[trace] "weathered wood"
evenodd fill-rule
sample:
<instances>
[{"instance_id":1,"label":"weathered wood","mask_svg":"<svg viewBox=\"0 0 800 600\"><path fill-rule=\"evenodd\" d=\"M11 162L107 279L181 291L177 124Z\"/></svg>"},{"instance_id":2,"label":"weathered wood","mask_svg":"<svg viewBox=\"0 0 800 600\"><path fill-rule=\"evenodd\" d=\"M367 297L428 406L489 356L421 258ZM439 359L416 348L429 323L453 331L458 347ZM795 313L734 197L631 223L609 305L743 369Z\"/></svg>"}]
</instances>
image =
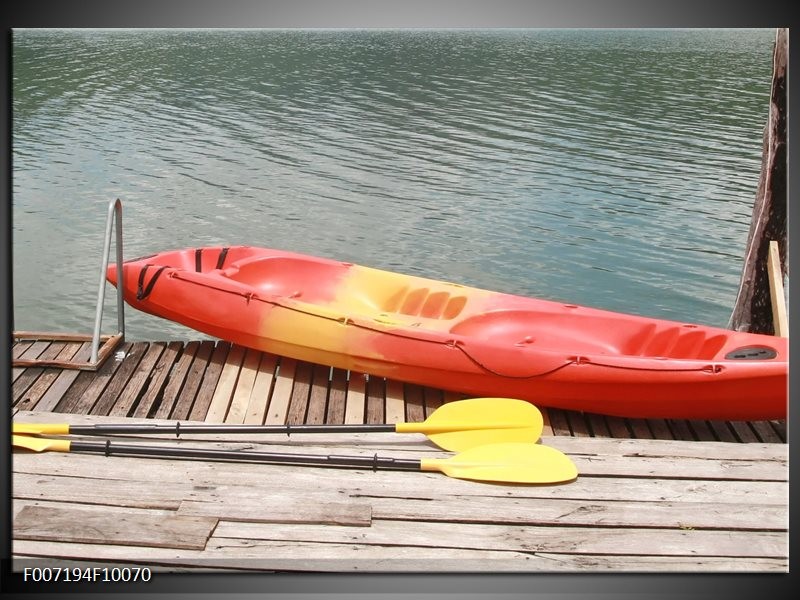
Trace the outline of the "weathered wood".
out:
<instances>
[{"instance_id":1,"label":"weathered wood","mask_svg":"<svg viewBox=\"0 0 800 600\"><path fill-rule=\"evenodd\" d=\"M261 353L255 350L247 349L242 363L233 393L228 411L225 417L225 423L238 424L243 424L253 391L260 361Z\"/></svg>"},{"instance_id":2,"label":"weathered wood","mask_svg":"<svg viewBox=\"0 0 800 600\"><path fill-rule=\"evenodd\" d=\"M111 410L125 389L131 376L139 364L147 349L149 344L145 342L135 342L130 345L114 374L106 387L91 410L91 414L102 415L108 415Z\"/></svg>"},{"instance_id":3,"label":"weathered wood","mask_svg":"<svg viewBox=\"0 0 800 600\"><path fill-rule=\"evenodd\" d=\"M200 345L200 341L190 341L184 348L177 362L172 368L162 394L158 408L156 410L154 417L158 419L168 419L173 412L177 402L178 397L187 377L189 370Z\"/></svg>"},{"instance_id":4,"label":"weathered wood","mask_svg":"<svg viewBox=\"0 0 800 600\"><path fill-rule=\"evenodd\" d=\"M286 422L292 392L295 373L297 362L293 359L282 357L279 363L274 387L268 408L265 424L285 424Z\"/></svg>"},{"instance_id":5,"label":"weathered wood","mask_svg":"<svg viewBox=\"0 0 800 600\"><path fill-rule=\"evenodd\" d=\"M785 531L788 517L788 506L754 505L752 511L731 513L730 507L714 503L694 503L691 509L683 502L646 502L617 501L557 500L541 499L533 503L515 502L513 510L497 511L497 498L473 497L469 503L455 501L451 498L440 498L437 502L403 498L372 498L373 518L390 520L460 522L484 523L488 520L494 523L524 525L541 525L597 526L608 527L718 529L723 521L728 528L740 530L769 531Z\"/></svg>"},{"instance_id":6,"label":"weathered wood","mask_svg":"<svg viewBox=\"0 0 800 600\"><path fill-rule=\"evenodd\" d=\"M313 365L311 385L308 402L308 408L306 414L305 423L312 424L324 424L326 415L331 368L323 365Z\"/></svg>"},{"instance_id":7,"label":"weathered wood","mask_svg":"<svg viewBox=\"0 0 800 600\"><path fill-rule=\"evenodd\" d=\"M15 405L19 410L28 410L36 406L51 386L57 379L61 372L61 370L54 368L48 368L43 370L39 376L25 392L16 400ZM63 347L56 355L56 360L69 360L79 351L82 345L80 342L65 343ZM44 409L49 410L50 406Z\"/></svg>"},{"instance_id":8,"label":"weathered wood","mask_svg":"<svg viewBox=\"0 0 800 600\"><path fill-rule=\"evenodd\" d=\"M215 346L213 341L209 340L203 340L200 344L192 360L183 385L181 388L171 413L171 418L180 420L187 419L191 411L201 384L203 379L204 374Z\"/></svg>"},{"instance_id":9,"label":"weathered wood","mask_svg":"<svg viewBox=\"0 0 800 600\"><path fill-rule=\"evenodd\" d=\"M344 420L344 424L360 424L365 422L366 387L367 377L364 373L350 372L346 397L346 402Z\"/></svg>"},{"instance_id":10,"label":"weathered wood","mask_svg":"<svg viewBox=\"0 0 800 600\"><path fill-rule=\"evenodd\" d=\"M405 421L405 404L403 396L403 383L396 380L388 379L386 382L386 407L385 422L393 424Z\"/></svg>"},{"instance_id":11,"label":"weathered wood","mask_svg":"<svg viewBox=\"0 0 800 600\"><path fill-rule=\"evenodd\" d=\"M121 364L118 360L105 362L97 372L81 371L71 371L75 379L55 405L58 411L82 414L89 414ZM131 345L127 343L121 347L123 352L127 353Z\"/></svg>"},{"instance_id":12,"label":"weathered wood","mask_svg":"<svg viewBox=\"0 0 800 600\"><path fill-rule=\"evenodd\" d=\"M385 381L382 377L370 376L367 385L366 410L365 423L378 424L385 423L386 418L385 413Z\"/></svg>"},{"instance_id":13,"label":"weathered wood","mask_svg":"<svg viewBox=\"0 0 800 600\"><path fill-rule=\"evenodd\" d=\"M414 384L405 384L406 411L406 422L421 422L425 420L424 394L421 386Z\"/></svg>"},{"instance_id":14,"label":"weathered wood","mask_svg":"<svg viewBox=\"0 0 800 600\"><path fill-rule=\"evenodd\" d=\"M715 556L769 558L782 558L788 554L788 536L779 532L756 532L677 529L656 529L515 526L490 524L423 522L414 527L403 521L375 520L369 528L359 533L358 543L373 546L396 546L401 540L403 545L411 547L443 547L482 550L512 550L522 552L553 552L577 554L646 555L653 553L653 538L658 539L658 553L663 556ZM215 537L251 540L291 541L299 539L323 543L347 543L351 535L347 530L316 525L287 525L221 521L215 532Z\"/></svg>"},{"instance_id":15,"label":"weathered wood","mask_svg":"<svg viewBox=\"0 0 800 600\"><path fill-rule=\"evenodd\" d=\"M342 369L333 368L332 371L329 395L325 422L331 424L343 424L345 415L348 380L347 382L348 372Z\"/></svg>"},{"instance_id":16,"label":"weathered wood","mask_svg":"<svg viewBox=\"0 0 800 600\"><path fill-rule=\"evenodd\" d=\"M205 419L206 421L216 423L223 423L227 414L239 374L239 372L245 353L245 348L239 345L232 345L221 373Z\"/></svg>"},{"instance_id":17,"label":"weathered wood","mask_svg":"<svg viewBox=\"0 0 800 600\"><path fill-rule=\"evenodd\" d=\"M212 399L231 347L229 342L220 341L216 345L209 362L204 373L201 385L198 391L191 411L188 418L192 420L201 421L206 419Z\"/></svg>"},{"instance_id":18,"label":"weathered wood","mask_svg":"<svg viewBox=\"0 0 800 600\"><path fill-rule=\"evenodd\" d=\"M283 542L235 540L212 537L204 551L180 550L162 548L134 549L130 547L100 544L77 544L21 540L15 544L15 554L34 557L58 555L73 560L88 555L105 563L122 561L185 568L192 567L233 569L247 571L392 572L465 572L469 573L512 572L575 572L597 571L650 573L655 572L718 572L723 573L788 572L788 560L755 558L579 555L560 553L521 553L506 551L487 551L450 548L410 548L394 546L370 546L359 544L323 544L304 542Z\"/></svg>"},{"instance_id":19,"label":"weathered wood","mask_svg":"<svg viewBox=\"0 0 800 600\"><path fill-rule=\"evenodd\" d=\"M125 515L104 513L100 511L27 506L19 513L13 522L13 532L16 539L84 543L111 543L123 545L202 550L218 521L214 518L177 515L166 517L159 515L152 516L135 513Z\"/></svg>"},{"instance_id":20,"label":"weathered wood","mask_svg":"<svg viewBox=\"0 0 800 600\"><path fill-rule=\"evenodd\" d=\"M443 404L443 391L428 387L424 387L423 391L425 403L425 415L427 419L437 409Z\"/></svg>"},{"instance_id":21,"label":"weathered wood","mask_svg":"<svg viewBox=\"0 0 800 600\"><path fill-rule=\"evenodd\" d=\"M346 525L352 527L369 527L372 520L372 512L371 505L363 502L339 502L317 498L310 492L301 497L297 495L266 494L260 497L243 497L229 498L211 493L208 499L182 501L177 515L205 516L232 521L242 521L268 523L313 523L331 525Z\"/></svg>"},{"instance_id":22,"label":"weathered wood","mask_svg":"<svg viewBox=\"0 0 800 600\"><path fill-rule=\"evenodd\" d=\"M563 435L570 436L571 432L568 420L567 419L565 411L558 409L548 409L548 413L552 430L554 435Z\"/></svg>"},{"instance_id":23,"label":"weathered wood","mask_svg":"<svg viewBox=\"0 0 800 600\"><path fill-rule=\"evenodd\" d=\"M157 343L151 343L148 347L138 366L132 375L128 383L108 413L111 416L116 416L125 417L130 413L137 401L145 386L156 363L164 351L165 345Z\"/></svg>"},{"instance_id":24,"label":"weathered wood","mask_svg":"<svg viewBox=\"0 0 800 600\"><path fill-rule=\"evenodd\" d=\"M58 505L64 506L68 503L80 505L97 505L133 508L172 510L178 510L182 498L191 495L194 486L188 482L170 481L169 486L155 485L151 482L127 477L121 480L118 476L102 479L102 493L98 493L98 481L93 479L85 470L79 468L80 474L63 475L46 473L25 473L23 461L15 471L13 479L15 504L23 500L53 501Z\"/></svg>"},{"instance_id":25,"label":"weathered wood","mask_svg":"<svg viewBox=\"0 0 800 600\"><path fill-rule=\"evenodd\" d=\"M287 424L301 424L305 422L311 385L312 365L303 361L299 361L296 366L294 382L289 404L287 416Z\"/></svg>"},{"instance_id":26,"label":"weathered wood","mask_svg":"<svg viewBox=\"0 0 800 600\"><path fill-rule=\"evenodd\" d=\"M772 310L773 324L774 334L783 337L788 337L789 332L787 311L783 280L783 274L778 243L773 240L769 242L768 265L768 273L770 296Z\"/></svg>"},{"instance_id":27,"label":"weathered wood","mask_svg":"<svg viewBox=\"0 0 800 600\"><path fill-rule=\"evenodd\" d=\"M787 93L788 30L780 27L777 31L773 55L773 70L768 121L764 131L761 172L754 204L740 284L729 325L733 330L770 334L774 333L769 277L767 265L770 241L777 241L780 248L782 267L778 278L782 279L788 268L786 239L787 233Z\"/></svg>"},{"instance_id":28,"label":"weathered wood","mask_svg":"<svg viewBox=\"0 0 800 600\"><path fill-rule=\"evenodd\" d=\"M179 342L169 342L166 346L151 375L151 378L143 395L139 401L134 411L134 417L141 418L146 417L158 408L159 403L164 387L171 372L174 361L180 354L183 348L183 344Z\"/></svg>"},{"instance_id":29,"label":"weathered wood","mask_svg":"<svg viewBox=\"0 0 800 600\"><path fill-rule=\"evenodd\" d=\"M277 363L277 356L267 353L263 353L258 366L258 370L244 420L245 424L255 424L259 425L264 423L272 389Z\"/></svg>"},{"instance_id":30,"label":"weathered wood","mask_svg":"<svg viewBox=\"0 0 800 600\"><path fill-rule=\"evenodd\" d=\"M45 371L45 367L32 367L26 369L14 382L12 386L12 398L14 403L18 402L22 397L25 392ZM41 349L39 356L46 360L56 357L65 348L66 344L59 342L54 342Z\"/></svg>"},{"instance_id":31,"label":"weathered wood","mask_svg":"<svg viewBox=\"0 0 800 600\"><path fill-rule=\"evenodd\" d=\"M71 369L61 371L54 382L48 389L36 405L36 409L42 411L48 411L52 410L58 405L65 394L69 391L76 380L80 371ZM79 361L88 360L91 353L91 346L87 341L78 351L73 358Z\"/></svg>"}]
</instances>

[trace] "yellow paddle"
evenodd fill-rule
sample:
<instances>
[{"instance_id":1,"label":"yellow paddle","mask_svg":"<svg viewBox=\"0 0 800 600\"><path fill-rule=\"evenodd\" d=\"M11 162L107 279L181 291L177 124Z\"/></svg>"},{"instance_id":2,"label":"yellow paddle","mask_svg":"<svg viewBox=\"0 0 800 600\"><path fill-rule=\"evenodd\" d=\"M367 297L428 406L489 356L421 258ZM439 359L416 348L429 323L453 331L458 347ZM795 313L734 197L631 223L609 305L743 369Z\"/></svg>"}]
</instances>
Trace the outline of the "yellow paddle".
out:
<instances>
[{"instance_id":1,"label":"yellow paddle","mask_svg":"<svg viewBox=\"0 0 800 600\"><path fill-rule=\"evenodd\" d=\"M12 438L12 445L17 448L38 452L78 452L166 458L193 459L301 465L305 466L424 471L438 471L450 477L481 481L536 484L561 483L577 478L577 468L567 456L553 448L530 443L512 442L475 447L449 458L413 460L371 456L324 456L161 446L127 445L106 442L92 442L42 438L26 435L14 434Z\"/></svg>"},{"instance_id":2,"label":"yellow paddle","mask_svg":"<svg viewBox=\"0 0 800 600\"><path fill-rule=\"evenodd\" d=\"M204 433L241 433L245 434L278 433L320 433L377 432L419 433L427 435L432 442L447 450L458 452L477 446L495 443L516 442L536 442L542 433L543 419L541 412L530 402L506 398L475 398L446 403L434 411L425 421L392 424L322 425L224 425L195 423L187 424L112 424L72 425L64 423L13 423L13 432L18 434L61 435L74 434L95 435L155 433L195 434Z\"/></svg>"}]
</instances>

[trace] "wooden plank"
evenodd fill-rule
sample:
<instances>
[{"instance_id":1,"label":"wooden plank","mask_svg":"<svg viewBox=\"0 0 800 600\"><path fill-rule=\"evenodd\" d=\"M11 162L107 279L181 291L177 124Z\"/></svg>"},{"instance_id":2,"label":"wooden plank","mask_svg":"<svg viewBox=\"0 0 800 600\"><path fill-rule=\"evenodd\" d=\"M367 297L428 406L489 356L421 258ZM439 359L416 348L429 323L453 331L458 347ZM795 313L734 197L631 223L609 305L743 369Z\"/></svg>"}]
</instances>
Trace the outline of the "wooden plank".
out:
<instances>
[{"instance_id":1,"label":"wooden plank","mask_svg":"<svg viewBox=\"0 0 800 600\"><path fill-rule=\"evenodd\" d=\"M189 420L201 421L205 421L216 388L229 352L231 347L230 342L219 341L214 349L210 361L205 370L200 388L197 394L189 416Z\"/></svg>"},{"instance_id":2,"label":"wooden plank","mask_svg":"<svg viewBox=\"0 0 800 600\"><path fill-rule=\"evenodd\" d=\"M291 398L297 361L285 357L281 357L278 366L278 371L265 422L267 424L285 424L287 419L289 403Z\"/></svg>"},{"instance_id":3,"label":"wooden plank","mask_svg":"<svg viewBox=\"0 0 800 600\"><path fill-rule=\"evenodd\" d=\"M628 438L633 437L631 432L625 419L618 417L607 416L605 419L610 436L616 438Z\"/></svg>"},{"instance_id":4,"label":"wooden plank","mask_svg":"<svg viewBox=\"0 0 800 600\"><path fill-rule=\"evenodd\" d=\"M778 434L768 421L755 421L750 423L754 430L760 442L767 443L781 443L785 441Z\"/></svg>"},{"instance_id":5,"label":"wooden plank","mask_svg":"<svg viewBox=\"0 0 800 600\"><path fill-rule=\"evenodd\" d=\"M778 421L771 421L769 422L772 427L783 442L787 442L787 424L786 420L782 420Z\"/></svg>"},{"instance_id":6,"label":"wooden plank","mask_svg":"<svg viewBox=\"0 0 800 600\"><path fill-rule=\"evenodd\" d=\"M156 343L151 343L148 347L143 357L130 379L127 385L120 395L117 401L108 413L111 416L127 417L132 410L144 388L151 374L151 371L163 352L165 347L164 344Z\"/></svg>"},{"instance_id":7,"label":"wooden plank","mask_svg":"<svg viewBox=\"0 0 800 600\"><path fill-rule=\"evenodd\" d=\"M468 504L473 496L494 497L500 510L513 510L517 503L535 503L540 499L566 499L583 501L588 505L596 501L675 502L691 506L695 503L715 503L727 505L729 510L745 510L749 507L765 505L788 506L788 481L754 481L750 479L685 479L635 476L613 475L600 476L582 475L571 484L538 487L522 486L490 486L438 476L384 471L308 468L280 465L216 463L203 461L158 461L118 456L112 460L102 456L51 453L36 455L14 453L14 476L32 476L28 486L13 487L15 497L44 498L36 487L39 481L45 486L65 495L65 500L95 504L107 504L105 496L96 493L108 481L112 501L120 493L141 488L141 498L128 498L117 503L138 507L143 502L161 503L168 500L197 499L197 494L215 492L230 498L282 494L303 497L311 490L326 491L334 501L363 501L373 497L414 498L435 502L441 497L459 497ZM293 434L290 442L282 443L287 439L276 435L274 451L297 452L299 448L290 446L301 434ZM59 478L60 483L48 483L49 478ZM429 447L425 455L432 455Z\"/></svg>"},{"instance_id":8,"label":"wooden plank","mask_svg":"<svg viewBox=\"0 0 800 600\"><path fill-rule=\"evenodd\" d=\"M425 412L426 418L430 416L438 408L443 404L444 400L442 391L429 387L424 387L423 392L425 404Z\"/></svg>"},{"instance_id":9,"label":"wooden plank","mask_svg":"<svg viewBox=\"0 0 800 600\"><path fill-rule=\"evenodd\" d=\"M365 423L376 424L383 424L385 421L385 378L374 376L370 376L367 382L366 404Z\"/></svg>"},{"instance_id":10,"label":"wooden plank","mask_svg":"<svg viewBox=\"0 0 800 600\"><path fill-rule=\"evenodd\" d=\"M58 542L97 543L167 548L203 549L217 522L216 518L177 515L171 516L135 514L124 515L103 513L102 511L28 506L19 513L13 523L13 534L16 539Z\"/></svg>"},{"instance_id":11,"label":"wooden plank","mask_svg":"<svg viewBox=\"0 0 800 600\"><path fill-rule=\"evenodd\" d=\"M178 396L184 384L190 368L199 347L199 341L190 341L185 346L181 354L176 363L172 366L162 394L160 402L156 410L154 417L158 419L165 419L169 418L175 407Z\"/></svg>"},{"instance_id":12,"label":"wooden plank","mask_svg":"<svg viewBox=\"0 0 800 600\"><path fill-rule=\"evenodd\" d=\"M51 344L51 342L39 340L31 343L25 348L20 351L19 356L15 356L12 358L31 359L37 359ZM30 368L28 367L14 367L12 370L12 382L14 382Z\"/></svg>"},{"instance_id":13,"label":"wooden plank","mask_svg":"<svg viewBox=\"0 0 800 600\"><path fill-rule=\"evenodd\" d=\"M296 367L293 387L289 403L286 422L289 424L301 424L305 422L311 385L312 367L310 363L303 361L298 361Z\"/></svg>"},{"instance_id":14,"label":"wooden plank","mask_svg":"<svg viewBox=\"0 0 800 600\"><path fill-rule=\"evenodd\" d=\"M130 478L127 473L102 479L102 493L98 493L98 480L93 478L82 469L78 469L78 474L66 475L32 473L16 470L13 475L13 492L15 506L22 500L41 501L54 501L53 504L64 506L68 503L83 505L99 505L130 508L139 508L169 510L173 511L179 509L181 498L192 495L194 486L191 482L182 482L173 481L167 486L153 484L149 482Z\"/></svg>"},{"instance_id":15,"label":"wooden plank","mask_svg":"<svg viewBox=\"0 0 800 600\"><path fill-rule=\"evenodd\" d=\"M79 372L73 369L67 369L59 373L54 383L49 387L47 391L36 405L36 410L41 411L47 411L54 410L60 403L65 394L71 390L72 386L77 379ZM72 358L77 361L82 361L89 360L91 353L91 344L86 342Z\"/></svg>"},{"instance_id":16,"label":"wooden plank","mask_svg":"<svg viewBox=\"0 0 800 600\"><path fill-rule=\"evenodd\" d=\"M239 345L235 344L231 346L224 366L221 373L205 419L207 422L220 423L224 423L225 417L227 413L239 375L239 371L245 354L245 348Z\"/></svg>"},{"instance_id":17,"label":"wooden plank","mask_svg":"<svg viewBox=\"0 0 800 600\"><path fill-rule=\"evenodd\" d=\"M554 435L554 431L550 419L549 409L544 407L540 407L539 409L542 416L543 426L543 434L548 435Z\"/></svg>"},{"instance_id":18,"label":"wooden plank","mask_svg":"<svg viewBox=\"0 0 800 600\"><path fill-rule=\"evenodd\" d=\"M171 418L178 420L186 420L191 412L196 397L202 383L204 374L216 344L211 340L203 340L200 344L192 360L186 376L185 382L181 388L174 406L171 413Z\"/></svg>"},{"instance_id":19,"label":"wooden plank","mask_svg":"<svg viewBox=\"0 0 800 600\"><path fill-rule=\"evenodd\" d=\"M183 349L183 343L176 341L167 343L152 373L146 390L135 408L133 416L137 418L145 418L158 409L160 399L165 385L173 366L174 362L180 354ZM163 341L157 344L164 345Z\"/></svg>"},{"instance_id":20,"label":"wooden plank","mask_svg":"<svg viewBox=\"0 0 800 600\"><path fill-rule=\"evenodd\" d=\"M773 321L774 334L781 337L788 337L789 333L788 319L783 280L784 279L781 265L781 261L778 242L772 239L769 243L768 258L767 262L769 286Z\"/></svg>"},{"instance_id":21,"label":"wooden plank","mask_svg":"<svg viewBox=\"0 0 800 600\"><path fill-rule=\"evenodd\" d=\"M394 424L405 421L405 407L403 383L399 381L391 379L387 379L385 392L386 398L386 406L385 423Z\"/></svg>"},{"instance_id":22,"label":"wooden plank","mask_svg":"<svg viewBox=\"0 0 800 600\"><path fill-rule=\"evenodd\" d=\"M561 436L571 436L572 434L569 423L566 416L566 412L560 409L549 408L548 411L550 422L554 435Z\"/></svg>"},{"instance_id":23,"label":"wooden plank","mask_svg":"<svg viewBox=\"0 0 800 600\"><path fill-rule=\"evenodd\" d=\"M584 413L575 411L565 411L566 416L573 436L578 437L591 437L591 431L585 415Z\"/></svg>"},{"instance_id":24,"label":"wooden plank","mask_svg":"<svg viewBox=\"0 0 800 600\"><path fill-rule=\"evenodd\" d=\"M132 548L118 545L61 543L21 540L14 544L15 556L58 557L75 560L91 559L106 564L112 562L140 562L178 569L200 568L204 570L231 568L262 573L266 571L333 572L355 571L362 572L434 573L549 572L579 572L594 571L651 573L656 572L684 573L691 572L749 573L764 572L784 573L788 571L788 559L774 559L723 557L617 556L558 553L517 553L510 551L489 551L452 548L422 548L399 546L370 546L356 543L338 544L303 542L288 543L264 540L254 541L212 537L204 551L158 548L141 549L138 554L132 552Z\"/></svg>"},{"instance_id":25,"label":"wooden plank","mask_svg":"<svg viewBox=\"0 0 800 600\"><path fill-rule=\"evenodd\" d=\"M738 440L730 427L728 422L724 421L715 420L713 421L709 421L709 426L718 441L725 442L737 442Z\"/></svg>"},{"instance_id":26,"label":"wooden plank","mask_svg":"<svg viewBox=\"0 0 800 600\"><path fill-rule=\"evenodd\" d=\"M405 391L406 405L406 422L422 422L425 420L424 395L421 385L411 384L406 383L404 387Z\"/></svg>"},{"instance_id":27,"label":"wooden plank","mask_svg":"<svg viewBox=\"0 0 800 600\"><path fill-rule=\"evenodd\" d=\"M347 380L348 374L346 370L334 368L332 372L327 409L326 418L325 422L329 424L343 424L345 413L348 381Z\"/></svg>"},{"instance_id":28,"label":"wooden plank","mask_svg":"<svg viewBox=\"0 0 800 600\"><path fill-rule=\"evenodd\" d=\"M258 370L244 420L244 424L253 424L260 425L264 423L272 389L278 358L276 355L269 353L261 353Z\"/></svg>"},{"instance_id":29,"label":"wooden plank","mask_svg":"<svg viewBox=\"0 0 800 600\"><path fill-rule=\"evenodd\" d=\"M369 528L359 533L358 542L370 546L392 546L401 541L403 545L411 547L443 547L482 550L512 550L522 552L568 552L577 554L687 556L716 556L766 558L784 558L788 552L788 536L780 532L723 531L708 530L559 527L521 527L494 524L419 522L411 526L405 521L388 521L375 519ZM287 525L221 521L214 533L215 537L250 540L266 540L292 542L298 540L326 543L343 543L349 540L349 532L343 529L317 525Z\"/></svg>"},{"instance_id":30,"label":"wooden plank","mask_svg":"<svg viewBox=\"0 0 800 600\"><path fill-rule=\"evenodd\" d=\"M716 437L713 431L707 421L699 420L692 420L688 423L694 434L694 438L700 441L716 441Z\"/></svg>"},{"instance_id":31,"label":"wooden plank","mask_svg":"<svg viewBox=\"0 0 800 600\"><path fill-rule=\"evenodd\" d=\"M331 368L323 365L313 365L311 385L305 422L309 424L324 424L326 415L330 380Z\"/></svg>"},{"instance_id":32,"label":"wooden plank","mask_svg":"<svg viewBox=\"0 0 800 600\"><path fill-rule=\"evenodd\" d=\"M592 437L612 437L610 431L603 415L592 413L586 413L586 417L591 433Z\"/></svg>"},{"instance_id":33,"label":"wooden plank","mask_svg":"<svg viewBox=\"0 0 800 600\"><path fill-rule=\"evenodd\" d=\"M742 442L748 443L753 442L759 442L758 438L747 422L737 421L728 422L734 431L738 439Z\"/></svg>"},{"instance_id":34,"label":"wooden plank","mask_svg":"<svg viewBox=\"0 0 800 600\"><path fill-rule=\"evenodd\" d=\"M344 419L344 424L363 424L365 421L366 405L366 389L367 377L365 374L351 371L349 376Z\"/></svg>"},{"instance_id":35,"label":"wooden plank","mask_svg":"<svg viewBox=\"0 0 800 600\"><path fill-rule=\"evenodd\" d=\"M243 424L246 415L259 367L261 356L261 352L253 349L247 349L239 373L228 410L225 416L225 423L236 424Z\"/></svg>"},{"instance_id":36,"label":"wooden plank","mask_svg":"<svg viewBox=\"0 0 800 600\"><path fill-rule=\"evenodd\" d=\"M689 425L688 420L678 419L669 419L668 423L673 435L676 440L684 440L686 441L695 440L694 434Z\"/></svg>"},{"instance_id":37,"label":"wooden plank","mask_svg":"<svg viewBox=\"0 0 800 600\"><path fill-rule=\"evenodd\" d=\"M42 371L40 375L17 401L14 405L20 410L29 410L38 405L40 401L59 376L62 370L54 368L47 368ZM56 360L69 360L79 351L82 345L79 341L71 343L66 343L61 350L56 356ZM43 410L49 410L53 406L47 406Z\"/></svg>"},{"instance_id":38,"label":"wooden plank","mask_svg":"<svg viewBox=\"0 0 800 600\"><path fill-rule=\"evenodd\" d=\"M630 429L631 434L629 437L640 439L653 439L653 434L648 424L648 421L644 419L624 419L625 422ZM622 438L627 436L618 436Z\"/></svg>"},{"instance_id":39,"label":"wooden plank","mask_svg":"<svg viewBox=\"0 0 800 600\"><path fill-rule=\"evenodd\" d=\"M199 500L184 500L178 511L179 515L212 517L229 521L241 521L271 523L314 523L330 525L344 525L352 527L370 527L372 520L372 505L361 502L342 502L318 500L308 495L302 498L302 502L298 502L299 498L293 495L270 494L259 498L237 498L218 497L215 501Z\"/></svg>"},{"instance_id":40,"label":"wooden plank","mask_svg":"<svg viewBox=\"0 0 800 600\"><path fill-rule=\"evenodd\" d=\"M146 352L149 344L145 342L133 342L130 346L119 366L106 387L89 413L97 415L108 415L111 409L118 400L126 387L131 376L138 366Z\"/></svg>"},{"instance_id":41,"label":"wooden plank","mask_svg":"<svg viewBox=\"0 0 800 600\"><path fill-rule=\"evenodd\" d=\"M672 431L665 419L648 419L647 422L654 439L667 440L677 439L674 436Z\"/></svg>"},{"instance_id":42,"label":"wooden plank","mask_svg":"<svg viewBox=\"0 0 800 600\"><path fill-rule=\"evenodd\" d=\"M658 502L562 500L539 499L534 503L517 503L513 511L497 511L497 498L472 497L469 502L462 502L458 498L442 497L437 502L405 498L376 498L371 498L374 519L476 523L485 523L489 514L493 523L533 526L559 525L563 526L701 529L715 529L728 528L738 530L773 531L787 531L788 506L754 505L747 511L731 511L729 506L712 503Z\"/></svg>"},{"instance_id":43,"label":"wooden plank","mask_svg":"<svg viewBox=\"0 0 800 600\"><path fill-rule=\"evenodd\" d=\"M24 373L15 380L12 386L12 397L13 403L17 403L25 392L45 371L45 367L31 367L24 369ZM43 349L39 356L43 359L51 359L57 356L65 347L67 343L57 342L49 345Z\"/></svg>"},{"instance_id":44,"label":"wooden plank","mask_svg":"<svg viewBox=\"0 0 800 600\"><path fill-rule=\"evenodd\" d=\"M74 383L57 402L56 406L59 411L80 414L89 414L94 406L122 363L116 360L108 360L95 372L82 372L72 371L75 378ZM127 354L131 344L127 343L122 346L121 350Z\"/></svg>"}]
</instances>

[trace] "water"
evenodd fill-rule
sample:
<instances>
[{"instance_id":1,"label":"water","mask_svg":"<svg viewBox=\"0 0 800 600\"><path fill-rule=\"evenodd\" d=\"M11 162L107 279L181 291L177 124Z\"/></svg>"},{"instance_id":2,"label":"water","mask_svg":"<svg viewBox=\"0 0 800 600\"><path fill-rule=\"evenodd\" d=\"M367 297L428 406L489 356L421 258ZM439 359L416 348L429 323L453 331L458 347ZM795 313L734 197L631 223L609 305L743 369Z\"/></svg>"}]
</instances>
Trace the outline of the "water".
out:
<instances>
[{"instance_id":1,"label":"water","mask_svg":"<svg viewBox=\"0 0 800 600\"><path fill-rule=\"evenodd\" d=\"M657 317L726 326L735 299L760 166L763 129L767 119L774 29L754 30L15 30L13 36L13 298L15 330L92 331L107 207L115 197L123 200L126 257L169 249L221 244L248 244L286 249L496 290ZM127 338L160 340L202 337L182 327L129 309L126 313ZM108 285L103 332L116 327L114 290Z\"/></svg>"}]
</instances>

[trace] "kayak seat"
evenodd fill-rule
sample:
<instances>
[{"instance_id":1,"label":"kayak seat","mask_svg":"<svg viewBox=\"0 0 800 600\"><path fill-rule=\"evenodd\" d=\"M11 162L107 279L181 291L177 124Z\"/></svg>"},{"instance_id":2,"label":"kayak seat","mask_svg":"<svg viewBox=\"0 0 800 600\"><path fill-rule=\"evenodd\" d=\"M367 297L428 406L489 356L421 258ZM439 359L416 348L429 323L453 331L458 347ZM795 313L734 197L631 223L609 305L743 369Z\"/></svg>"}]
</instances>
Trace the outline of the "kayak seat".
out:
<instances>
[{"instance_id":1,"label":"kayak seat","mask_svg":"<svg viewBox=\"0 0 800 600\"><path fill-rule=\"evenodd\" d=\"M449 320L456 318L463 310L467 302L466 295L454 295L445 290L435 290L427 287L415 288L408 286L402 286L386 300L382 307L385 312L396 313L411 316L418 316L423 318Z\"/></svg>"},{"instance_id":2,"label":"kayak seat","mask_svg":"<svg viewBox=\"0 0 800 600\"><path fill-rule=\"evenodd\" d=\"M530 345L540 349L579 354L655 357L679 359L710 360L714 358L727 342L723 334L710 335L705 328L689 325L660 324L603 316L590 316L519 310L499 310L467 318L451 327L450 333L473 339L477 338L491 340L496 343L524 347Z\"/></svg>"}]
</instances>

